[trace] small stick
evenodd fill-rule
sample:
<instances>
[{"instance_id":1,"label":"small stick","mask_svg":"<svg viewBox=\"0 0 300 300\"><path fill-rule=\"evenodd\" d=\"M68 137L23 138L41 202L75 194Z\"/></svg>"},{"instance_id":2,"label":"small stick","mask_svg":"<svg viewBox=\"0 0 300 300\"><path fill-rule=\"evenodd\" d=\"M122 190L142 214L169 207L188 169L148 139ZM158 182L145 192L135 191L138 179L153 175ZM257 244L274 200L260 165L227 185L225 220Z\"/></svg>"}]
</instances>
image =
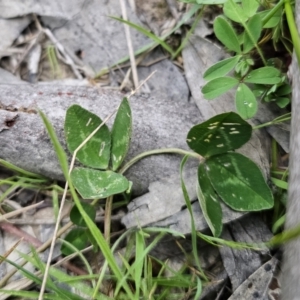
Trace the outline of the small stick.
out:
<instances>
[{"instance_id":1,"label":"small stick","mask_svg":"<svg viewBox=\"0 0 300 300\"><path fill-rule=\"evenodd\" d=\"M41 202L19 209L13 211L9 213L3 214L5 215L0 215L0 222L3 221L7 221L8 219L16 216L27 211L37 207L44 203L44 201L41 201Z\"/></svg>"},{"instance_id":2,"label":"small stick","mask_svg":"<svg viewBox=\"0 0 300 300\"><path fill-rule=\"evenodd\" d=\"M136 89L137 91L139 83L138 85L139 79L138 81L138 76L135 59L134 52L133 48L132 43L131 37L130 30L129 26L126 24L124 24L126 38L129 54L131 65L132 72L134 85L135 91ZM126 8L124 0L120 0L121 9L122 11L122 15L123 19L127 21L128 20Z\"/></svg>"}]
</instances>

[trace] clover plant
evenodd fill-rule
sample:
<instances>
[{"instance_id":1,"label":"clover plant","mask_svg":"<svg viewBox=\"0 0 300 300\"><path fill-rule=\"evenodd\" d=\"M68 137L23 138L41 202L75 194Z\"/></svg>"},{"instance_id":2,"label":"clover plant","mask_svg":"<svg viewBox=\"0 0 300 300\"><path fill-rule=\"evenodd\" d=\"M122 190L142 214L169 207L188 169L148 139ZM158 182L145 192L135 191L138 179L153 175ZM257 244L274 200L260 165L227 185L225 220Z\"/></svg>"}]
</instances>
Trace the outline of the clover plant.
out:
<instances>
[{"instance_id":1,"label":"clover plant","mask_svg":"<svg viewBox=\"0 0 300 300\"><path fill-rule=\"evenodd\" d=\"M242 118L247 119L252 118L256 114L258 107L257 100L271 101L275 101L279 107L284 107L290 103L290 96L291 90L286 77L279 69L274 67L274 60L271 59L267 60L261 49L260 43L262 42L264 29L281 31L282 2L271 10L259 11L260 2L252 0L243 0L240 5L232 0L228 0L224 3L223 8L224 16L218 16L214 22L214 33L219 40L233 56L218 62L206 70L203 77L209 82L202 87L202 92L205 98L209 100L213 99L223 94L233 88L236 88L235 97L235 103L236 109ZM253 53L258 53L264 66L253 69L255 62L253 58ZM242 27L243 30L239 35L235 27ZM197 3L201 3L205 1L197 1Z\"/></svg>"},{"instance_id":2,"label":"clover plant","mask_svg":"<svg viewBox=\"0 0 300 300\"><path fill-rule=\"evenodd\" d=\"M231 112L221 114L193 127L189 132L187 136L187 142L190 148L205 158L199 164L198 173L198 179L197 192L200 205L205 218L212 232L215 236L219 236L222 230L222 212L220 200L233 209L239 211L259 211L265 209L273 208L273 195L257 165L248 158L234 151L250 140L253 128L236 113Z\"/></svg>"},{"instance_id":3,"label":"clover plant","mask_svg":"<svg viewBox=\"0 0 300 300\"><path fill-rule=\"evenodd\" d=\"M129 148L132 128L132 123L131 110L127 98L124 98L119 107L111 132L105 123L78 152L75 158L84 166L76 167L71 171L71 179L76 189L83 199L97 199L106 198L112 195L122 193L130 189L131 184L124 176L117 172L125 157ZM72 154L102 122L100 118L89 111L78 105L73 105L67 110L64 129L67 146ZM76 206L74 206L70 214L71 221L78 226L69 232L65 239L77 246L78 249L83 249L86 245L88 241L93 242L93 239L85 225ZM82 203L84 209L91 219L95 221L95 208L87 203ZM70 254L71 250L64 244L61 251L65 254Z\"/></svg>"},{"instance_id":4,"label":"clover plant","mask_svg":"<svg viewBox=\"0 0 300 300\"><path fill-rule=\"evenodd\" d=\"M232 209L240 211L255 211L272 208L273 204L273 197L271 191L266 183L260 170L250 159L234 151L249 141L252 133L252 127L237 114L231 112L218 115L206 121L191 128L187 136L187 144L194 151L203 157L200 161L198 170L197 191L199 202L206 220L213 234L219 236L222 230L222 211L220 203L221 200ZM130 189L131 183L118 171L120 168L129 148L132 128L131 110L128 101L125 97L119 107L111 132L105 123L78 152L76 158L83 166L74 167L70 176L74 186L85 201L82 206L91 219L95 221L95 209L85 200L105 198L117 194L125 192ZM72 154L102 122L100 118L78 105L73 105L67 110L65 124L65 134L68 149ZM94 243L93 239L81 217L77 207L74 207L70 215L72 222L78 226L67 235L66 240L76 245L78 249L83 249L88 241ZM63 254L70 254L70 250L64 244L62 248ZM195 156L191 152L189 156Z\"/></svg>"}]
</instances>

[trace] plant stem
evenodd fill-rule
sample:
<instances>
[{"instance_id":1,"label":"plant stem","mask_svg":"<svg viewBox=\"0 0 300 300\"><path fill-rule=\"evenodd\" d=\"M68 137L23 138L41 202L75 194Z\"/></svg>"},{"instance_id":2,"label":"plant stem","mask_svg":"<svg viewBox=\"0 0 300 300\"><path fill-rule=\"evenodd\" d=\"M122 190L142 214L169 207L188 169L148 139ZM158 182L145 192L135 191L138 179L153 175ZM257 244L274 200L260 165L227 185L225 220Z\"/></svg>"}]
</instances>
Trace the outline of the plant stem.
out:
<instances>
[{"instance_id":1,"label":"plant stem","mask_svg":"<svg viewBox=\"0 0 300 300\"><path fill-rule=\"evenodd\" d=\"M286 230L281 233L276 235L268 242L265 244L269 247L279 246L280 245L286 243L300 235L300 225L299 225L294 228L287 230Z\"/></svg>"},{"instance_id":2,"label":"plant stem","mask_svg":"<svg viewBox=\"0 0 300 300\"><path fill-rule=\"evenodd\" d=\"M172 58L173 59L175 59L179 54L186 44L189 39L191 35L194 31L199 21L203 15L205 5L204 7L203 5L198 14L198 15L194 21L190 29L187 33L185 37L180 45L173 55Z\"/></svg>"},{"instance_id":3,"label":"plant stem","mask_svg":"<svg viewBox=\"0 0 300 300\"><path fill-rule=\"evenodd\" d=\"M278 158L277 143L275 139L272 139L272 144L271 149L272 147L271 154L272 168L270 169L274 170L277 170L278 166Z\"/></svg>"},{"instance_id":4,"label":"plant stem","mask_svg":"<svg viewBox=\"0 0 300 300\"><path fill-rule=\"evenodd\" d=\"M288 116L282 118L282 117L277 118L269 122L255 126L252 127L253 130L259 129L265 127L273 125L284 122L284 121L288 121L292 119L291 118L290 114L287 114Z\"/></svg>"},{"instance_id":5,"label":"plant stem","mask_svg":"<svg viewBox=\"0 0 300 300\"><path fill-rule=\"evenodd\" d=\"M281 7L284 4L285 0L280 0L271 10L262 20L263 25L265 25L275 14Z\"/></svg>"},{"instance_id":6,"label":"plant stem","mask_svg":"<svg viewBox=\"0 0 300 300\"><path fill-rule=\"evenodd\" d=\"M271 171L271 174L274 175L278 175L286 177L288 174L288 170L282 171L284 170L280 171L275 171L277 170L273 171L275 170Z\"/></svg>"},{"instance_id":7,"label":"plant stem","mask_svg":"<svg viewBox=\"0 0 300 300\"><path fill-rule=\"evenodd\" d=\"M198 154L194 152L192 152L177 148L163 148L161 149L157 149L149 151L144 152L138 155L125 164L120 170L119 173L122 174L127 171L130 167L138 161L148 156L162 154L172 154L187 155L187 156L196 158L200 160L203 158Z\"/></svg>"},{"instance_id":8,"label":"plant stem","mask_svg":"<svg viewBox=\"0 0 300 300\"><path fill-rule=\"evenodd\" d=\"M104 236L107 243L110 244L110 240L111 222L111 215L113 199L113 196L109 196L106 200L105 212L104 223Z\"/></svg>"},{"instance_id":9,"label":"plant stem","mask_svg":"<svg viewBox=\"0 0 300 300\"><path fill-rule=\"evenodd\" d=\"M298 64L300 67L300 40L297 28L294 17L293 12L291 5L290 0L286 0L285 3L285 9L286 13L287 21L289 28L291 36L293 42L294 48L295 53L296 53Z\"/></svg>"}]
</instances>

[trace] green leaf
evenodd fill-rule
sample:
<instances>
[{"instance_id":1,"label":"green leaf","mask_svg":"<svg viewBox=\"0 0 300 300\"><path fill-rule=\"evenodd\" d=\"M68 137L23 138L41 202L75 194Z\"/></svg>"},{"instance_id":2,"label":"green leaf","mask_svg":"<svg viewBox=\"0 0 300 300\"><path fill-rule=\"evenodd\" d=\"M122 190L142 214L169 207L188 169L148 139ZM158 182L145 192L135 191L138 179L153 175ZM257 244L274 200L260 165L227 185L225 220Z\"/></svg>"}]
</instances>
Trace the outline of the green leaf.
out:
<instances>
[{"instance_id":1,"label":"green leaf","mask_svg":"<svg viewBox=\"0 0 300 300\"><path fill-rule=\"evenodd\" d=\"M151 39L156 42L160 45L168 52L173 56L174 54L174 52L172 48L162 39L158 37L154 34L152 33L148 30L136 24L118 17L110 16L110 18L111 18L118 21L128 25Z\"/></svg>"},{"instance_id":2,"label":"green leaf","mask_svg":"<svg viewBox=\"0 0 300 300\"><path fill-rule=\"evenodd\" d=\"M276 185L278 187L282 189L283 189L287 190L288 188L288 183L285 181L272 177L271 178L272 183Z\"/></svg>"},{"instance_id":3,"label":"green leaf","mask_svg":"<svg viewBox=\"0 0 300 300\"><path fill-rule=\"evenodd\" d=\"M267 87L262 85L253 85L252 87L252 91L256 98L259 98L264 96L264 94L266 94Z\"/></svg>"},{"instance_id":4,"label":"green leaf","mask_svg":"<svg viewBox=\"0 0 300 300\"><path fill-rule=\"evenodd\" d=\"M259 15L254 15L254 16L250 18L246 25L247 26L245 29L244 35L243 50L247 54L254 46L258 47L257 42L261 34L262 30L262 23L261 19Z\"/></svg>"},{"instance_id":5,"label":"green leaf","mask_svg":"<svg viewBox=\"0 0 300 300\"><path fill-rule=\"evenodd\" d=\"M86 227L86 224L79 211L77 207L78 206L73 206L73 207L70 212L70 219L75 225L79 226ZM82 202L81 204L83 208L89 217L93 220L95 220L96 214L96 212L95 207L87 203Z\"/></svg>"},{"instance_id":6,"label":"green leaf","mask_svg":"<svg viewBox=\"0 0 300 300\"><path fill-rule=\"evenodd\" d=\"M130 106L127 98L123 98L117 113L113 126L111 135L112 137L112 146L111 150L112 170L116 171L123 161L127 153L129 148L132 130L132 116Z\"/></svg>"},{"instance_id":7,"label":"green leaf","mask_svg":"<svg viewBox=\"0 0 300 300\"><path fill-rule=\"evenodd\" d=\"M246 63L241 66L240 75L243 76L244 76L248 73L249 69L250 69L248 64Z\"/></svg>"},{"instance_id":8,"label":"green leaf","mask_svg":"<svg viewBox=\"0 0 300 300\"><path fill-rule=\"evenodd\" d=\"M192 5L190 9L184 14L183 18L177 22L175 26L162 37L162 40L164 40L170 36L185 24L189 20L199 11L200 5ZM116 61L111 65L109 67L105 67L101 70L95 75L95 79L103 75L103 74L107 74L108 70L109 70L126 62L130 60L129 56L126 56ZM134 56L137 56L151 50L152 48L157 46L158 43L151 41L151 42L139 48L134 52ZM178 49L177 49L175 53L172 55L175 55ZM194 0L190 0L193 1L194 3Z\"/></svg>"},{"instance_id":9,"label":"green leaf","mask_svg":"<svg viewBox=\"0 0 300 300\"><path fill-rule=\"evenodd\" d=\"M280 96L284 96L288 95L292 93L292 89L290 85L291 84L287 84L285 83L276 90L276 95Z\"/></svg>"},{"instance_id":10,"label":"green leaf","mask_svg":"<svg viewBox=\"0 0 300 300\"><path fill-rule=\"evenodd\" d=\"M78 105L72 105L67 111L64 129L65 131L66 140L69 151L73 154L78 147L102 122L102 121L99 117ZM110 150L111 140L110 133L105 123L97 132L79 151L76 158L83 164L90 167L104 169L108 167L110 156Z\"/></svg>"},{"instance_id":11,"label":"green leaf","mask_svg":"<svg viewBox=\"0 0 300 300\"><path fill-rule=\"evenodd\" d=\"M91 232L91 231L88 230L87 233L87 237L89 242L89 244L90 242L93 247L93 251L96 252L99 250L99 246L98 246L97 242Z\"/></svg>"},{"instance_id":12,"label":"green leaf","mask_svg":"<svg viewBox=\"0 0 300 300\"><path fill-rule=\"evenodd\" d=\"M214 30L215 34L217 37L228 49L237 53L241 53L241 50L237 35L236 34L231 24L224 18L220 16L219 16L215 19L214 24Z\"/></svg>"},{"instance_id":13,"label":"green leaf","mask_svg":"<svg viewBox=\"0 0 300 300\"><path fill-rule=\"evenodd\" d=\"M243 119L247 119L251 118L256 114L257 110L257 102L256 98L253 93L249 88L248 86L243 83L241 83L238 87L236 92L236 96L235 100L236 104L236 108L238 112Z\"/></svg>"},{"instance_id":14,"label":"green leaf","mask_svg":"<svg viewBox=\"0 0 300 300\"><path fill-rule=\"evenodd\" d=\"M239 23L243 23L247 21L248 17L247 14L240 5L238 5L231 0L228 0L224 5L223 10L224 14L230 19L234 21Z\"/></svg>"},{"instance_id":15,"label":"green leaf","mask_svg":"<svg viewBox=\"0 0 300 300\"><path fill-rule=\"evenodd\" d=\"M263 68L256 69L250 72L246 77L244 81L245 82L249 83L262 84L277 84L281 82L281 78L279 70L273 67L261 67Z\"/></svg>"},{"instance_id":16,"label":"green leaf","mask_svg":"<svg viewBox=\"0 0 300 300\"><path fill-rule=\"evenodd\" d=\"M89 230L94 239L99 247L100 250L104 257L104 261L101 273L100 272L99 278L100 282L103 277L106 270L107 266L109 266L112 273L116 278L116 282L121 282L120 287L124 289L129 299L133 299L134 297L131 289L129 286L128 282L123 280L124 276L124 272L122 272L114 257L113 251L110 246L105 239L99 228L91 218L87 214L83 208L74 187L72 180L70 178L69 184L71 193L74 201L86 223ZM95 298L98 290L96 289L91 299Z\"/></svg>"},{"instance_id":17,"label":"green leaf","mask_svg":"<svg viewBox=\"0 0 300 300\"><path fill-rule=\"evenodd\" d=\"M60 143L54 129L52 125L49 121L45 114L41 111L39 111L39 113L42 119L48 133L50 137L52 143L54 147L55 152L57 156L65 178L67 181L69 176L68 173L68 163L67 156Z\"/></svg>"},{"instance_id":18,"label":"green leaf","mask_svg":"<svg viewBox=\"0 0 300 300\"><path fill-rule=\"evenodd\" d=\"M209 178L206 172L204 164L200 164L198 170L198 177L197 192L198 198L203 214L208 225L214 236L217 237L221 235L222 229L222 211L218 197L214 190L212 186Z\"/></svg>"},{"instance_id":19,"label":"green leaf","mask_svg":"<svg viewBox=\"0 0 300 300\"><path fill-rule=\"evenodd\" d=\"M241 57L240 55L236 55L236 56L225 59L215 64L206 70L203 76L204 79L210 81L208 80L213 80L213 79L225 76L228 73L233 69L240 59Z\"/></svg>"},{"instance_id":20,"label":"green leaf","mask_svg":"<svg viewBox=\"0 0 300 300\"><path fill-rule=\"evenodd\" d=\"M197 267L200 272L200 274L206 278L206 277L201 267L199 257L197 254L198 253L197 246L197 234L193 212L193 211L190 199L183 177L183 170L184 166L188 159L188 155L185 155L182 160L180 166L180 174L181 186L186 206L190 215L191 225L191 231L192 247L192 251L195 258L195 262Z\"/></svg>"},{"instance_id":21,"label":"green leaf","mask_svg":"<svg viewBox=\"0 0 300 300\"><path fill-rule=\"evenodd\" d=\"M249 66L251 65L252 67L254 64L254 60L251 58L247 58L246 61Z\"/></svg>"},{"instance_id":22,"label":"green leaf","mask_svg":"<svg viewBox=\"0 0 300 300\"><path fill-rule=\"evenodd\" d=\"M42 280L36 275L35 274L30 272L23 267L16 263L0 255L0 257L1 261L5 261L16 268L21 274L38 285L42 285ZM52 291L53 291L54 296L57 292L57 297L64 297L61 299L69 299L66 294L71 294L65 290L60 289L54 284L52 280L48 279L46 284L46 288ZM33 263L33 258L21 252L18 252L19 255L27 261L32 260L29 262ZM29 258L29 259L26 258L30 257Z\"/></svg>"},{"instance_id":23,"label":"green leaf","mask_svg":"<svg viewBox=\"0 0 300 300\"><path fill-rule=\"evenodd\" d=\"M213 99L225 93L232 88L238 84L240 82L236 79L231 77L220 77L222 78L217 78L210 81L205 85L203 86L202 90L201 90L204 95L205 98L209 100Z\"/></svg>"},{"instance_id":24,"label":"green leaf","mask_svg":"<svg viewBox=\"0 0 300 300\"><path fill-rule=\"evenodd\" d=\"M59 295L49 298L52 299L75 299L82 300L82 296L86 298L84 294L90 299L97 299L101 300L112 299L107 297L100 293L96 297L92 297L93 289L85 282L80 278L85 277L86 280L89 277L93 277L93 273L91 268L82 254L78 253L79 258L82 260L88 271L90 275L82 276L76 276L68 275L63 271L61 271L54 267L50 267L49 272L49 277L47 281L47 285L47 289L52 292L58 289ZM41 260L33 247L31 247L31 254L27 255L23 253L19 253L26 261L32 264L41 271L45 270L46 266ZM73 290L81 291L81 297L77 296L72 292L68 292L72 286ZM56 287L56 286L53 282L65 283L67 289L63 289L61 286ZM63 241L67 244L75 250L73 246L69 242ZM51 284L52 285L48 284L51 279ZM33 254L33 257L30 256Z\"/></svg>"},{"instance_id":25,"label":"green leaf","mask_svg":"<svg viewBox=\"0 0 300 300\"><path fill-rule=\"evenodd\" d=\"M252 17L256 13L258 8L260 4L259 1L255 0L242 0L242 3L243 11L248 17Z\"/></svg>"},{"instance_id":26,"label":"green leaf","mask_svg":"<svg viewBox=\"0 0 300 300\"><path fill-rule=\"evenodd\" d=\"M79 250L83 250L87 245L88 241L88 237L86 233L87 231L87 229L81 228L75 228L70 231L65 238L65 240L71 244L76 248ZM69 247L65 244L62 244L61 248L61 252L66 256L74 253L74 251Z\"/></svg>"},{"instance_id":27,"label":"green leaf","mask_svg":"<svg viewBox=\"0 0 300 300\"><path fill-rule=\"evenodd\" d=\"M284 227L284 226L286 219L286 215L281 216L278 220L276 220L272 227L272 232L273 234L278 233L279 230Z\"/></svg>"},{"instance_id":28,"label":"green leaf","mask_svg":"<svg viewBox=\"0 0 300 300\"><path fill-rule=\"evenodd\" d=\"M261 172L255 163L248 158L238 153L228 153L210 158L206 162L206 170L208 175L215 190L225 203L232 208L239 211L259 211L259 210L272 208L274 203L272 193L265 181Z\"/></svg>"},{"instance_id":29,"label":"green leaf","mask_svg":"<svg viewBox=\"0 0 300 300\"><path fill-rule=\"evenodd\" d=\"M25 170L21 168L16 166L9 162L2 159L0 159L0 165L1 165L6 168L10 169L11 171L19 173L25 177L34 178L43 180L47 180L47 178L42 176L43 175L36 174Z\"/></svg>"},{"instance_id":30,"label":"green leaf","mask_svg":"<svg viewBox=\"0 0 300 300\"><path fill-rule=\"evenodd\" d=\"M235 68L235 72L239 74L240 74L241 77L245 76L248 73L249 69L249 65L246 60L245 61L244 59L237 63L237 64Z\"/></svg>"},{"instance_id":31,"label":"green leaf","mask_svg":"<svg viewBox=\"0 0 300 300\"><path fill-rule=\"evenodd\" d=\"M277 26L280 22L282 17L282 7L280 7L280 8L276 10L274 14L272 15L270 19L266 20L267 15L274 9L264 10L258 13L263 21L263 28L273 28Z\"/></svg>"},{"instance_id":32,"label":"green leaf","mask_svg":"<svg viewBox=\"0 0 300 300\"><path fill-rule=\"evenodd\" d=\"M232 112L220 114L206 121L191 128L187 136L187 143L190 148L204 157L208 157L239 148L243 145L250 139L252 131L252 127L237 114Z\"/></svg>"},{"instance_id":33,"label":"green leaf","mask_svg":"<svg viewBox=\"0 0 300 300\"><path fill-rule=\"evenodd\" d=\"M82 198L86 199L105 198L111 195L117 194L123 192L127 190L129 186L129 181L125 177L120 174L110 171L102 171L85 168L75 168L71 174L71 178L75 187L78 191Z\"/></svg>"},{"instance_id":34,"label":"green leaf","mask_svg":"<svg viewBox=\"0 0 300 300\"><path fill-rule=\"evenodd\" d=\"M276 99L276 104L281 108L283 108L287 106L290 102L290 98L284 97L280 97Z\"/></svg>"},{"instance_id":35,"label":"green leaf","mask_svg":"<svg viewBox=\"0 0 300 300\"><path fill-rule=\"evenodd\" d=\"M277 89L277 85L274 85L270 87L266 94L266 96L270 96L271 99Z\"/></svg>"}]
</instances>

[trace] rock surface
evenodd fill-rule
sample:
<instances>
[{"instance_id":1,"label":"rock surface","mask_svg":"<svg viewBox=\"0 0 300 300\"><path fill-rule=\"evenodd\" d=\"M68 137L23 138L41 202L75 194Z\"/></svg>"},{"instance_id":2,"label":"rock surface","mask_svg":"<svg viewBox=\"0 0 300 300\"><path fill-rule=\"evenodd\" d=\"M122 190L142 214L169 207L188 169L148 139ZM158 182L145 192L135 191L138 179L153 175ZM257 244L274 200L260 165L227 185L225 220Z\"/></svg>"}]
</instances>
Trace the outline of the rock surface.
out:
<instances>
[{"instance_id":1,"label":"rock surface","mask_svg":"<svg viewBox=\"0 0 300 300\"><path fill-rule=\"evenodd\" d=\"M65 148L63 127L66 109L73 104L78 104L98 115L103 119L115 109L124 95L113 91L82 87L66 87L22 85L0 85L0 136L1 150L0 157L24 169L55 179L64 179L57 159L49 138L37 110L43 111L47 116L53 125L61 142ZM132 142L127 161L142 152L155 149L172 147L188 149L185 141L187 133L192 126L201 120L197 107L192 103L188 103L183 99L170 98L156 94L149 96L136 96L130 99L133 117L133 131ZM171 175L179 171L180 156L172 155L159 155L146 158L139 162L124 175L134 182L134 192L139 195L147 190L149 183Z\"/></svg>"}]
</instances>

